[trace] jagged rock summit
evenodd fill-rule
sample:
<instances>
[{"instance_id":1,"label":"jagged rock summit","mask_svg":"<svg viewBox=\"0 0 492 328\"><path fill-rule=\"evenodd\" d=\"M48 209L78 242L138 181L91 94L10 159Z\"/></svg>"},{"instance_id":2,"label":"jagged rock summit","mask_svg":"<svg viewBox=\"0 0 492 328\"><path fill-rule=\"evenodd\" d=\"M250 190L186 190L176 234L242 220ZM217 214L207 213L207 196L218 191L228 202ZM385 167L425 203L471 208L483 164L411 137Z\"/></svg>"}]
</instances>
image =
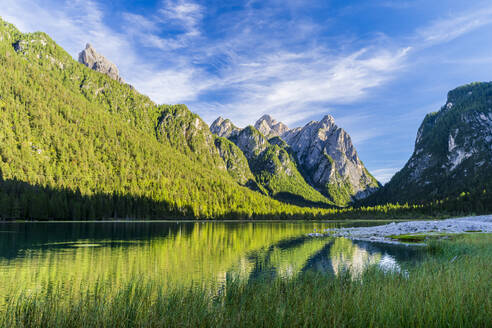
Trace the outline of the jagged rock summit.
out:
<instances>
[{"instance_id":1,"label":"jagged rock summit","mask_svg":"<svg viewBox=\"0 0 492 328\"><path fill-rule=\"evenodd\" d=\"M350 199L361 199L366 197L376 190L380 186L376 179L369 173L360 159L348 133L336 125L334 118L330 115L326 115L320 122L313 121L302 127L289 131L283 135L284 140L290 145L296 155L297 162L302 168L307 180L315 187L339 201Z\"/></svg>"},{"instance_id":2,"label":"jagged rock summit","mask_svg":"<svg viewBox=\"0 0 492 328\"><path fill-rule=\"evenodd\" d=\"M267 114L262 116L255 124L255 128L268 138L277 137L281 137L285 133L289 131L288 126L281 122L277 121Z\"/></svg>"},{"instance_id":3,"label":"jagged rock summit","mask_svg":"<svg viewBox=\"0 0 492 328\"><path fill-rule=\"evenodd\" d=\"M220 137L229 138L235 136L237 136L241 130L241 129L237 127L228 119L223 119L222 117L218 117L212 124L210 127L210 131Z\"/></svg>"},{"instance_id":4,"label":"jagged rock summit","mask_svg":"<svg viewBox=\"0 0 492 328\"><path fill-rule=\"evenodd\" d=\"M258 147L263 148L273 144L288 149L296 163L296 165L306 182L334 202L341 205L346 204L351 201L364 198L371 194L381 186L378 182L367 170L359 158L348 134L336 125L333 116L327 115L319 122L313 121L302 127L290 129L284 123L276 121L269 115L263 115L255 124L255 128L250 126L242 130L234 126L231 121L219 117L211 126L212 133L231 139L244 151L247 158L251 157ZM252 130L258 131L264 142L260 143L253 136L243 132ZM252 152L249 145L254 146ZM255 171L255 167L250 170Z\"/></svg>"},{"instance_id":5,"label":"jagged rock summit","mask_svg":"<svg viewBox=\"0 0 492 328\"><path fill-rule=\"evenodd\" d=\"M118 69L116 65L107 59L102 55L96 52L96 51L91 44L87 43L85 49L79 53L78 61L91 69L96 71L107 75L113 79L121 83L124 83L124 80L120 77Z\"/></svg>"}]
</instances>

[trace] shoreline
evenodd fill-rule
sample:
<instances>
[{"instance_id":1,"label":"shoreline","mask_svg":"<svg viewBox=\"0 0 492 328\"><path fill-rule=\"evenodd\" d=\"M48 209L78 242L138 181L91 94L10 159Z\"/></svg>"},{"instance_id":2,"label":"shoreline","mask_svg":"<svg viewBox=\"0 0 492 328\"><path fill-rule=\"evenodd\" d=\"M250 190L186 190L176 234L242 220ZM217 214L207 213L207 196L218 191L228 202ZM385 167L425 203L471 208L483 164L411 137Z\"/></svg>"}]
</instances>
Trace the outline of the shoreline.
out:
<instances>
[{"instance_id":1,"label":"shoreline","mask_svg":"<svg viewBox=\"0 0 492 328\"><path fill-rule=\"evenodd\" d=\"M308 234L308 236L315 237L342 237L355 240L363 240L375 242L384 242L389 243L408 244L402 242L396 241L389 236L396 236L412 234L455 234L475 232L478 233L492 233L492 215L483 215L481 216L472 216L439 220L423 220L400 222L393 222L388 224L368 227L339 228L329 229L325 229L322 233L316 232Z\"/></svg>"}]
</instances>

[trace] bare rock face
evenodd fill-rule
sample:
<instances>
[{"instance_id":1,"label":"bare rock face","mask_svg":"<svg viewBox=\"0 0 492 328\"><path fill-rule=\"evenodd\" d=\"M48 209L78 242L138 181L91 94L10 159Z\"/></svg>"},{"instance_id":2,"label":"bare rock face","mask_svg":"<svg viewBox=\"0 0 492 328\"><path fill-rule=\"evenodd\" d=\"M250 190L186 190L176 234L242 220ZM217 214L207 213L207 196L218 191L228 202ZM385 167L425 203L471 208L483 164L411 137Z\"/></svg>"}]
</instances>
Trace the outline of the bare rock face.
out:
<instances>
[{"instance_id":1,"label":"bare rock face","mask_svg":"<svg viewBox=\"0 0 492 328\"><path fill-rule=\"evenodd\" d=\"M264 135L269 138L282 136L282 135L290 130L284 123L274 120L270 115L263 115L255 124L255 128Z\"/></svg>"},{"instance_id":2,"label":"bare rock face","mask_svg":"<svg viewBox=\"0 0 492 328\"><path fill-rule=\"evenodd\" d=\"M254 128L252 126L248 126L240 131L236 137L231 138L235 143L243 152L247 158L251 159L259 155L269 147L270 145L265 137Z\"/></svg>"},{"instance_id":3,"label":"bare rock face","mask_svg":"<svg viewBox=\"0 0 492 328\"><path fill-rule=\"evenodd\" d=\"M218 135L220 137L228 138L237 136L241 130L237 127L228 119L223 119L222 117L218 117L212 124L210 128L210 131L214 134Z\"/></svg>"},{"instance_id":4,"label":"bare rock face","mask_svg":"<svg viewBox=\"0 0 492 328\"><path fill-rule=\"evenodd\" d=\"M284 124L275 120L270 115L264 115L256 123L254 128L250 126L242 130L234 126L229 120L225 120L219 117L211 127L212 132L230 139L242 150L248 159L257 157L272 145L276 145L281 149L286 149L293 155L296 165L306 182L332 200L336 204L346 204L352 200L365 198L381 186L377 181L367 170L359 158L348 134L342 129L336 126L333 117L327 115L319 122L310 122L306 126L290 129ZM275 170L266 170L273 174Z\"/></svg>"},{"instance_id":5,"label":"bare rock face","mask_svg":"<svg viewBox=\"0 0 492 328\"><path fill-rule=\"evenodd\" d=\"M78 61L91 69L96 71L107 75L113 79L121 83L124 83L124 81L119 75L119 71L116 65L111 62L103 56L97 53L95 49L89 44L87 44L85 49L79 53Z\"/></svg>"},{"instance_id":6,"label":"bare rock face","mask_svg":"<svg viewBox=\"0 0 492 328\"><path fill-rule=\"evenodd\" d=\"M399 202L419 203L454 197L464 192L489 191L492 180L492 82L479 82L462 86L450 91L445 104L436 112L427 114L418 130L413 154L403 168L377 193L366 202L371 205L376 203Z\"/></svg>"},{"instance_id":7,"label":"bare rock face","mask_svg":"<svg viewBox=\"0 0 492 328\"><path fill-rule=\"evenodd\" d=\"M228 172L240 185L244 185L250 187L257 188L256 186L255 179L249 167L248 161L243 152L232 142L226 138L220 137L216 137L215 141L215 145L221 157L224 161Z\"/></svg>"},{"instance_id":8,"label":"bare rock face","mask_svg":"<svg viewBox=\"0 0 492 328\"><path fill-rule=\"evenodd\" d=\"M298 163L302 168L308 181L328 195L337 190L340 197L358 199L366 197L379 187L379 183L371 176L358 156L349 136L345 131L337 126L332 116L328 115L318 122L312 121L302 128L289 131L283 135L284 140L288 143L294 152Z\"/></svg>"}]
</instances>

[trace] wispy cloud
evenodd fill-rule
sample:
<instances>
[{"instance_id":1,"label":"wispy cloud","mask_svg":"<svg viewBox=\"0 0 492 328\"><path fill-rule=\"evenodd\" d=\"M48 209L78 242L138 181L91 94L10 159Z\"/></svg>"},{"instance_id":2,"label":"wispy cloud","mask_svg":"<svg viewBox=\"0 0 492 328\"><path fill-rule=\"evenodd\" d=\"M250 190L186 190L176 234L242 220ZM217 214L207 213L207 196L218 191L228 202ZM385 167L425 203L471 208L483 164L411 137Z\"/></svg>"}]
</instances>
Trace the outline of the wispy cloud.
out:
<instances>
[{"instance_id":1,"label":"wispy cloud","mask_svg":"<svg viewBox=\"0 0 492 328\"><path fill-rule=\"evenodd\" d=\"M36 10L32 17L24 17L25 13L33 12L27 8L38 7L33 0L6 0L9 4L0 13L26 30L43 29L53 36L75 56L86 42L91 42L97 49L117 64L127 80L159 103L185 102L207 118L218 110L218 106L206 108L211 102L201 100L207 93L214 92L226 93L231 96L219 100L222 109L228 109L224 115L234 118L240 126L251 123L251 117L269 112L288 123L295 123L304 119L308 115L324 114L328 105L351 103L364 97L371 88L381 85L391 78L393 73L404 65L409 48L387 48L367 47L347 52L335 52L319 44L305 45L298 50L286 50L301 35L315 31L310 21L283 21L280 26L274 19L275 11L257 9L251 4L237 14L230 24L224 25L224 38L202 41L200 27L206 8L189 0L165 0L154 15L141 15L134 13L120 13L126 23L121 32L114 30L104 23L104 12L94 0L83 1L67 1L61 6L45 6ZM136 44L160 50L155 62L149 62L136 53ZM169 29L178 32L166 34ZM271 32L277 37L272 41Z\"/></svg>"},{"instance_id":2,"label":"wispy cloud","mask_svg":"<svg viewBox=\"0 0 492 328\"><path fill-rule=\"evenodd\" d=\"M116 62L128 72L137 57L135 50L124 36L108 27L104 22L104 13L97 2L90 0L83 1L79 0L67 1L60 5L45 3L41 5L38 1L28 0L3 0L0 9L0 15L6 20L13 23L23 32L44 31L52 37L71 54L75 57L88 41L99 51Z\"/></svg>"},{"instance_id":3,"label":"wispy cloud","mask_svg":"<svg viewBox=\"0 0 492 328\"><path fill-rule=\"evenodd\" d=\"M399 171L399 168L383 168L385 169L380 169L372 170L371 172L377 180L383 184L389 182L394 175L395 173Z\"/></svg>"},{"instance_id":4,"label":"wispy cloud","mask_svg":"<svg viewBox=\"0 0 492 328\"><path fill-rule=\"evenodd\" d=\"M416 32L416 37L421 45L425 47L431 45L448 42L453 40L478 28L488 25L492 23L492 7L489 3L488 5L475 8L467 12L452 15L436 20L427 26L420 29Z\"/></svg>"},{"instance_id":5,"label":"wispy cloud","mask_svg":"<svg viewBox=\"0 0 492 328\"><path fill-rule=\"evenodd\" d=\"M344 104L354 102L364 97L369 89L380 85L391 78L391 74L402 67L409 48L391 50L363 49L347 55L333 55L326 49L320 47L297 53L281 51L271 53L267 52L253 57L236 57L231 65L221 72L222 76L209 86L217 91L224 88L232 90L235 96L228 100L229 109L227 114L234 118L238 124L243 125L251 123L251 118L266 113L274 114L279 119L289 124L297 122L311 115L326 113L328 104Z\"/></svg>"},{"instance_id":6,"label":"wispy cloud","mask_svg":"<svg viewBox=\"0 0 492 328\"><path fill-rule=\"evenodd\" d=\"M173 24L177 27L182 28L188 37L201 35L198 27L203 16L204 7L194 2L183 0L167 0L163 2L163 7L159 11L163 16L166 23Z\"/></svg>"}]
</instances>

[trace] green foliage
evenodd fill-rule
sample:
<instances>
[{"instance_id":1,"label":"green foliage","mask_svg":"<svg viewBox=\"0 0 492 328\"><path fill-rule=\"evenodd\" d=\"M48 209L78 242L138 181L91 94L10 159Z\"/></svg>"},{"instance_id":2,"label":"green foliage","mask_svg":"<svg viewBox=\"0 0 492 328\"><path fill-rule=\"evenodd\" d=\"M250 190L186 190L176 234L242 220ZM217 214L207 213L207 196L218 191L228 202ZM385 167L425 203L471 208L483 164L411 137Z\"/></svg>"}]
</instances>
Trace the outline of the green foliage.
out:
<instances>
[{"instance_id":1,"label":"green foliage","mask_svg":"<svg viewBox=\"0 0 492 328\"><path fill-rule=\"evenodd\" d=\"M217 218L358 218L370 216L382 218L389 213L394 217L431 216L459 213L484 213L491 210L489 192L492 188L481 181L469 180L475 189L452 183L442 185L467 194L459 199L450 197L420 206L390 205L360 208L318 209L331 203L304 180L291 157L288 147L273 140L248 163L256 180L251 179L241 154L237 155L236 172L230 167L232 162L221 158L215 139L202 120L183 105L158 106L128 85L119 83L76 62L44 33L23 34L9 24L0 22L0 132L0 218L39 219L155 218L172 217ZM347 197L347 186L337 186L333 188L334 202L343 202ZM235 146L223 140L218 142L228 155L238 152ZM261 193L271 195L283 201L310 207L297 207L271 199ZM473 91L478 100L489 93L488 84L482 93ZM246 185L260 193L238 185L238 179L248 178ZM251 126L250 132L256 139L265 138ZM466 88L460 93L469 94Z\"/></svg>"},{"instance_id":2,"label":"green foliage","mask_svg":"<svg viewBox=\"0 0 492 328\"><path fill-rule=\"evenodd\" d=\"M298 170L294 160L287 150L277 145L268 144L267 148L256 157L250 160L250 166L255 174L259 183L267 189L272 196L283 201L292 203L303 206L307 206L326 207L333 204L324 196L318 191L308 184Z\"/></svg>"},{"instance_id":3,"label":"green foliage","mask_svg":"<svg viewBox=\"0 0 492 328\"><path fill-rule=\"evenodd\" d=\"M241 130L239 134L229 138L240 148L247 158L250 169L254 175L257 183L263 187L271 196L281 201L302 206L319 207L327 207L333 205L329 200L318 191L308 184L298 169L289 146L278 137L270 139L274 144L270 143L262 133L252 126L249 126Z\"/></svg>"},{"instance_id":4,"label":"green foliage","mask_svg":"<svg viewBox=\"0 0 492 328\"><path fill-rule=\"evenodd\" d=\"M290 217L294 215L313 217L321 213L315 209L304 209L284 204L240 186L226 173L225 165L214 145L214 139L202 121L183 106L158 106L126 84L121 84L76 62L44 33L22 34L11 25L0 22L0 92L2 104L0 111L0 169L2 180L0 188L0 218L65 218L144 217L248 218L255 216Z\"/></svg>"},{"instance_id":5,"label":"green foliage","mask_svg":"<svg viewBox=\"0 0 492 328\"><path fill-rule=\"evenodd\" d=\"M340 176L340 181L344 182L340 183L335 182L326 184L326 189L333 203L341 205L347 205L351 201L352 197L352 188L349 182L344 181Z\"/></svg>"}]
</instances>

